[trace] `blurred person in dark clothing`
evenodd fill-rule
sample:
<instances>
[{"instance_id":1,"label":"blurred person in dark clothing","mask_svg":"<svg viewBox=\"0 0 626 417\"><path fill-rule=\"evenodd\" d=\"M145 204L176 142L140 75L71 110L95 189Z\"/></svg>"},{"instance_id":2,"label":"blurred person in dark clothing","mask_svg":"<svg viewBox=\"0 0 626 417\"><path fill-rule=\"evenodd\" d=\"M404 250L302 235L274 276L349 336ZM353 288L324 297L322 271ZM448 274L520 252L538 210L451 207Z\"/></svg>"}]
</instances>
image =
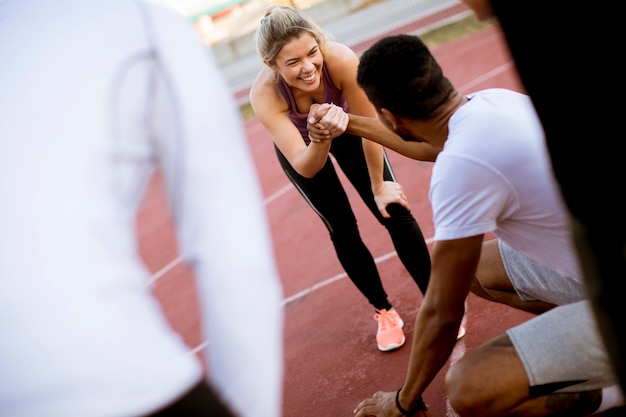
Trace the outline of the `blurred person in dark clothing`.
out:
<instances>
[{"instance_id":1,"label":"blurred person in dark clothing","mask_svg":"<svg viewBox=\"0 0 626 417\"><path fill-rule=\"evenodd\" d=\"M617 62L617 29L622 26L621 15L609 2L596 7L561 1L546 3L539 0L522 1L500 0L462 0L471 8L478 19L484 21L495 17L502 29L524 86L532 101L544 129L554 172L570 214L571 225L585 280L599 325L622 389L626 386L626 372L624 368L626 349L625 335L620 326L622 317L626 314L622 286L626 273L626 206L621 190L625 179L623 152L607 147L599 138L618 138L624 135L617 131L615 121L620 120L622 107L612 103L611 97L623 97L623 83L615 82L624 76L621 64Z\"/></svg>"}]
</instances>

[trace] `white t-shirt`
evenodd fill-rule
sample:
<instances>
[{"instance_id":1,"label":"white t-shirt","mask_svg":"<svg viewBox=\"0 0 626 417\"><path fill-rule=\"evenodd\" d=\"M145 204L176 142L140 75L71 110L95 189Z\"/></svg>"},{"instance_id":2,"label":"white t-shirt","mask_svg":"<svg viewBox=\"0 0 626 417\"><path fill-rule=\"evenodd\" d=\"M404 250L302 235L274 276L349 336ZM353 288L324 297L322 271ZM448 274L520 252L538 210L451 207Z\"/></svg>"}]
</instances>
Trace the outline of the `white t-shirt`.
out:
<instances>
[{"instance_id":1,"label":"white t-shirt","mask_svg":"<svg viewBox=\"0 0 626 417\"><path fill-rule=\"evenodd\" d=\"M135 234L137 210L155 167L159 169L165 184L181 253L195 272L199 290L204 335L208 339L207 364L213 383L241 416L279 417L282 391L282 296L257 178L237 108L211 53L203 47L189 23L172 11L153 4L123 0L88 1L78 0L3 0L0 6L0 259L0 417L109 417L134 416L151 412L181 395L202 379L202 364L169 326L147 284L149 275L139 256Z\"/></svg>"},{"instance_id":2,"label":"white t-shirt","mask_svg":"<svg viewBox=\"0 0 626 417\"><path fill-rule=\"evenodd\" d=\"M470 101L458 109L450 119L448 138L433 167L429 195L434 212L435 240L447 240L468 237L491 232L511 247L536 259L565 276L582 281L568 223L567 210L553 174L542 128L529 97L519 93L502 89L490 89L469 95Z\"/></svg>"}]
</instances>

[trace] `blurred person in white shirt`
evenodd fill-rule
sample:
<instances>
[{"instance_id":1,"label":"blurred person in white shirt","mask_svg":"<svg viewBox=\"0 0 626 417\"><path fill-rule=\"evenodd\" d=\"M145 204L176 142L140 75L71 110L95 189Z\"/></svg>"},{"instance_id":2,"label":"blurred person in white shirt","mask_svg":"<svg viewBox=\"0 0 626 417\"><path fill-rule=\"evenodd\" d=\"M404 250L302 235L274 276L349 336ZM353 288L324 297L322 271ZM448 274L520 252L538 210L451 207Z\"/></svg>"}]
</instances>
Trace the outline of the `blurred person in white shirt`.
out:
<instances>
[{"instance_id":1,"label":"blurred person in white shirt","mask_svg":"<svg viewBox=\"0 0 626 417\"><path fill-rule=\"evenodd\" d=\"M281 291L258 181L237 108L215 61L185 19L160 5L139 1L109 0L100 2L25 0L0 2L0 132L0 196L0 335L0 414L4 417L240 416L280 417L283 365ZM208 344L204 365L167 321L148 284L150 274L139 255L136 228L136 214L155 169L162 176L182 258L194 270L200 303L202 333Z\"/></svg>"}]
</instances>

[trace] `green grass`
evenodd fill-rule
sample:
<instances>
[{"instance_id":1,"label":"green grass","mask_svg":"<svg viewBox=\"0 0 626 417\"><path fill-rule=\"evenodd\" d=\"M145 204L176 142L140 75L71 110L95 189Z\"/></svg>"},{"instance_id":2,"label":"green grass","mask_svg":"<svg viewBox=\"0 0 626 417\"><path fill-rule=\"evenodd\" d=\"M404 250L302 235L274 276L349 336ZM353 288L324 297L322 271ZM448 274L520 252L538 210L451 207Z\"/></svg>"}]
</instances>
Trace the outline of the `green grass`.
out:
<instances>
[{"instance_id":1,"label":"green grass","mask_svg":"<svg viewBox=\"0 0 626 417\"><path fill-rule=\"evenodd\" d=\"M254 112L249 102L243 103L245 104L240 105L240 112L242 117L244 121L252 120L255 116Z\"/></svg>"},{"instance_id":2,"label":"green grass","mask_svg":"<svg viewBox=\"0 0 626 417\"><path fill-rule=\"evenodd\" d=\"M493 20L485 22L478 21L473 14L472 14L464 18L439 27L423 34L419 36L432 51L439 46L454 40L464 37L494 24Z\"/></svg>"},{"instance_id":3,"label":"green grass","mask_svg":"<svg viewBox=\"0 0 626 417\"><path fill-rule=\"evenodd\" d=\"M481 22L477 20L473 14L464 18L439 27L430 31L420 35L420 37L432 51L439 46L451 41L461 38L494 24L494 21ZM255 117L254 112L250 104L246 102L240 106L240 110L243 120L247 121Z\"/></svg>"}]
</instances>

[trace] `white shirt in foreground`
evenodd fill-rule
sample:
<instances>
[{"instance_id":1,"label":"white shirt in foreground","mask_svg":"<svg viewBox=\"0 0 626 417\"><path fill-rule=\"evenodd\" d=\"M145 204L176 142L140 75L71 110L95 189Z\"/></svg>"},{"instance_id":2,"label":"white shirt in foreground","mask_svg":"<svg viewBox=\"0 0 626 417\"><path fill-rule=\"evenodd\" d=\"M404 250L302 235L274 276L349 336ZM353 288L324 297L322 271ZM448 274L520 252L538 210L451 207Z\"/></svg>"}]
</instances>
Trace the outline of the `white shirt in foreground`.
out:
<instances>
[{"instance_id":1,"label":"white shirt in foreground","mask_svg":"<svg viewBox=\"0 0 626 417\"><path fill-rule=\"evenodd\" d=\"M282 296L256 174L236 106L212 56L202 45L188 22L163 7L137 1L8 0L0 2L0 197L0 415L4 417L119 417L146 414L179 397L202 378L202 364L170 327L146 284L149 275L139 256L135 234L137 210L154 169L158 167L165 183L181 252L197 276L204 335L208 339L207 364L214 385L243 417L279 417L282 391Z\"/></svg>"}]
</instances>

